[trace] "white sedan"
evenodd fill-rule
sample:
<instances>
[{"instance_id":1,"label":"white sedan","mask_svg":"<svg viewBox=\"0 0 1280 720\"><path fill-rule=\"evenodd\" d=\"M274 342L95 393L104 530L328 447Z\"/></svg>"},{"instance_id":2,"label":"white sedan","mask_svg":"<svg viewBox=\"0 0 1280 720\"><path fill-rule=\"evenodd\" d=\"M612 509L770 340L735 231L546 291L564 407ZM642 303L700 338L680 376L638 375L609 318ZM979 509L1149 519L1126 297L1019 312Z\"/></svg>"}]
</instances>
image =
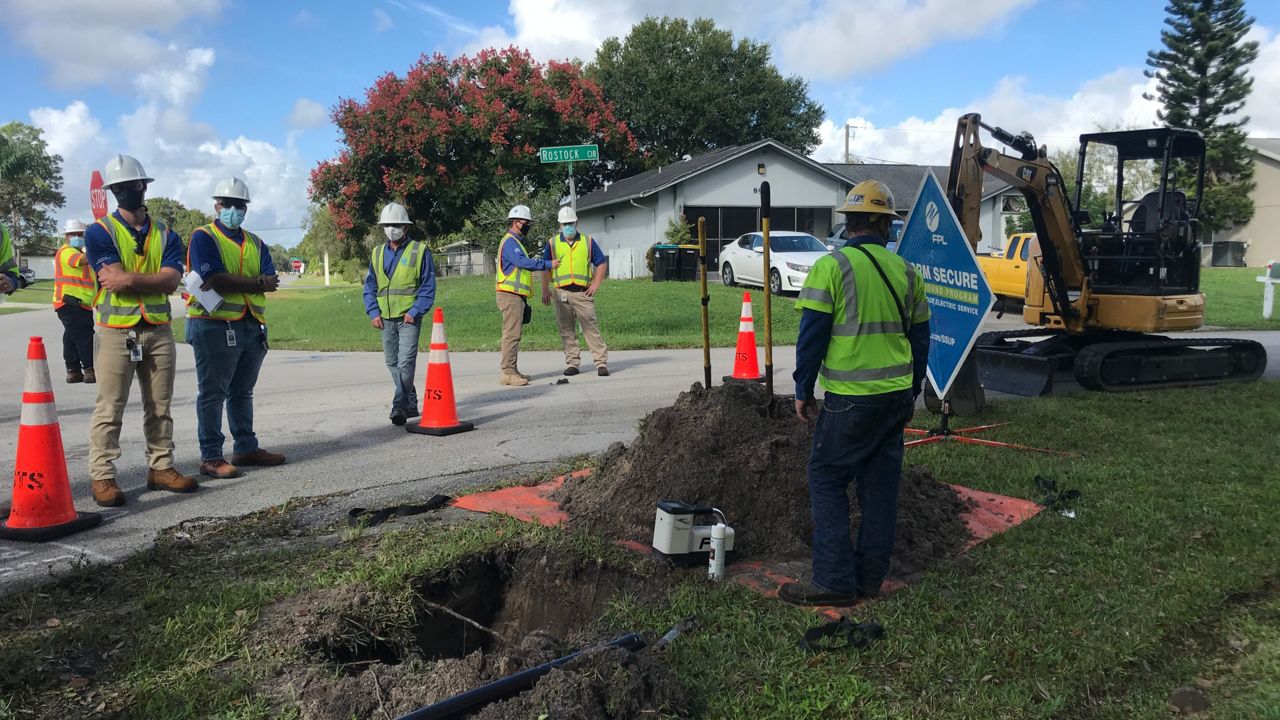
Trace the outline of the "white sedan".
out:
<instances>
[{"instance_id":1,"label":"white sedan","mask_svg":"<svg viewBox=\"0 0 1280 720\"><path fill-rule=\"evenodd\" d=\"M814 236L807 233L793 231L770 231L770 264L769 279L771 292L778 294L785 292L799 292L812 265L823 255L829 252L828 247ZM747 233L721 250L720 257L722 282L726 285L745 284L763 286L763 233Z\"/></svg>"}]
</instances>

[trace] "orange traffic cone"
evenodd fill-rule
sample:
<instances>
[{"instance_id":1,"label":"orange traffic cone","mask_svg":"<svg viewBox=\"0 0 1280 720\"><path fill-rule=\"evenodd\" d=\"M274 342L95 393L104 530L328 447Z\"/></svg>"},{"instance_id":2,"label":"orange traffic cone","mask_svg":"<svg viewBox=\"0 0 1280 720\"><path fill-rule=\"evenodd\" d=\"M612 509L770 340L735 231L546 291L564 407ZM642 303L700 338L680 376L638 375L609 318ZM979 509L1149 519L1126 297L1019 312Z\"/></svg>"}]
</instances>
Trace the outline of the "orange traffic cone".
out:
<instances>
[{"instance_id":1,"label":"orange traffic cone","mask_svg":"<svg viewBox=\"0 0 1280 720\"><path fill-rule=\"evenodd\" d=\"M433 324L426 375L426 385L420 422L416 425L405 425L408 432L437 436L456 434L474 429L473 423L458 421L442 309L436 306L433 316Z\"/></svg>"},{"instance_id":2,"label":"orange traffic cone","mask_svg":"<svg viewBox=\"0 0 1280 720\"><path fill-rule=\"evenodd\" d=\"M29 342L28 357L16 457L12 504L9 516L0 526L0 539L45 542L99 525L103 516L93 513L77 513L73 506L60 428L55 407L45 348L41 337L32 337Z\"/></svg>"},{"instance_id":3,"label":"orange traffic cone","mask_svg":"<svg viewBox=\"0 0 1280 720\"><path fill-rule=\"evenodd\" d=\"M756 346L751 298L749 292L744 292L739 331L735 355L733 374L729 376L724 376L723 381L737 380L758 382L763 381L763 375L760 373Z\"/></svg>"}]
</instances>

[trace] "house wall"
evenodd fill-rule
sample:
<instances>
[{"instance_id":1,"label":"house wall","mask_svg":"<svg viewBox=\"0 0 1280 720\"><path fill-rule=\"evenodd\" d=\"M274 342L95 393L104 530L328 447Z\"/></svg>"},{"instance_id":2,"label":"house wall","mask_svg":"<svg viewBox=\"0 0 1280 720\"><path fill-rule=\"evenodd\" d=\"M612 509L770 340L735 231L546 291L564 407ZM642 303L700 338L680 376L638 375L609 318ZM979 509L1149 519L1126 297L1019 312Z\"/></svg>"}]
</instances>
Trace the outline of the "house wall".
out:
<instances>
[{"instance_id":1,"label":"house wall","mask_svg":"<svg viewBox=\"0 0 1280 720\"><path fill-rule=\"evenodd\" d=\"M1255 153L1254 167L1256 187L1251 194L1255 208L1254 216L1248 224L1217 235L1218 239L1243 240L1248 243L1244 259L1247 266L1262 267L1272 260L1280 260L1280 162ZM1204 253L1210 253L1207 245Z\"/></svg>"}]
</instances>

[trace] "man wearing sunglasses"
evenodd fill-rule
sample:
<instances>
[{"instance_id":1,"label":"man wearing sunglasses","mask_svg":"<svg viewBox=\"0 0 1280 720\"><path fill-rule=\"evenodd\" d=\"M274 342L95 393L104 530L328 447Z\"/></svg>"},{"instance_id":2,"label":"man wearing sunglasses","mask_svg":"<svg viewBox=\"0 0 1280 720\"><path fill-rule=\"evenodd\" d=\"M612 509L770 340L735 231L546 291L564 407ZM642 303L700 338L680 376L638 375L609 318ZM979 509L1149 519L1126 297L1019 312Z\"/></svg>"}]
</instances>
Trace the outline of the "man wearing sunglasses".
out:
<instances>
[{"instance_id":1,"label":"man wearing sunglasses","mask_svg":"<svg viewBox=\"0 0 1280 720\"><path fill-rule=\"evenodd\" d=\"M174 469L173 424L170 409L174 383L176 350L171 329L170 295L179 285L183 268L182 244L177 234L149 215L144 204L147 186L152 181L137 159L119 154L105 165L104 184L117 200L117 211L95 222L85 232L86 254L99 286L94 298L96 326L94 361L99 391L91 421L89 466L94 500L101 506L123 506L126 500L117 483L116 461L120 456L119 438L125 408L135 374L140 383L149 466L146 489L188 493L197 489L197 482Z\"/></svg>"},{"instance_id":2,"label":"man wearing sunglasses","mask_svg":"<svg viewBox=\"0 0 1280 720\"><path fill-rule=\"evenodd\" d=\"M277 290L279 282L268 248L257 236L242 227L250 199L246 183L233 176L218 183L213 191L215 221L194 231L189 242L188 267L200 275L203 289L213 289L223 300L215 307L205 308L194 294L188 300L188 339L194 351L198 384L197 421L201 456L200 473L211 478L238 478L241 466L276 466L284 463L286 457L260 448L253 426L253 391L268 348L266 325L266 293ZM223 406L233 439L233 453L229 464L224 457Z\"/></svg>"}]
</instances>

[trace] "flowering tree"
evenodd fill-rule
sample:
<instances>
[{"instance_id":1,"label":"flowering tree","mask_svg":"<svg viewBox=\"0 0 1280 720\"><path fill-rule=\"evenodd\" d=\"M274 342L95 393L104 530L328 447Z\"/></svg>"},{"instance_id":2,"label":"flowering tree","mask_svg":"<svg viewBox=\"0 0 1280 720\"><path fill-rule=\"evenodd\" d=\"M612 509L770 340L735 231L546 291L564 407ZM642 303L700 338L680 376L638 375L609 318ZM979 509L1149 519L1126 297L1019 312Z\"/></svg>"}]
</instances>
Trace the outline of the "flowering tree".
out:
<instances>
[{"instance_id":1,"label":"flowering tree","mask_svg":"<svg viewBox=\"0 0 1280 720\"><path fill-rule=\"evenodd\" d=\"M315 201L328 204L339 232L347 237L363 234L386 201L402 202L419 228L433 234L457 231L481 201L498 195L500 185L526 187L532 195L537 189L565 185L565 166L539 163L540 146L598 143L602 162L575 164L575 177L579 193L590 191L634 160L637 142L604 98L598 85L584 77L579 64L563 62L536 63L527 52L513 47L501 51L485 50L472 57L423 56L403 77L388 72L367 91L365 102L342 99L332 114L346 144L336 159L321 162L311 173L311 195Z\"/></svg>"}]
</instances>

